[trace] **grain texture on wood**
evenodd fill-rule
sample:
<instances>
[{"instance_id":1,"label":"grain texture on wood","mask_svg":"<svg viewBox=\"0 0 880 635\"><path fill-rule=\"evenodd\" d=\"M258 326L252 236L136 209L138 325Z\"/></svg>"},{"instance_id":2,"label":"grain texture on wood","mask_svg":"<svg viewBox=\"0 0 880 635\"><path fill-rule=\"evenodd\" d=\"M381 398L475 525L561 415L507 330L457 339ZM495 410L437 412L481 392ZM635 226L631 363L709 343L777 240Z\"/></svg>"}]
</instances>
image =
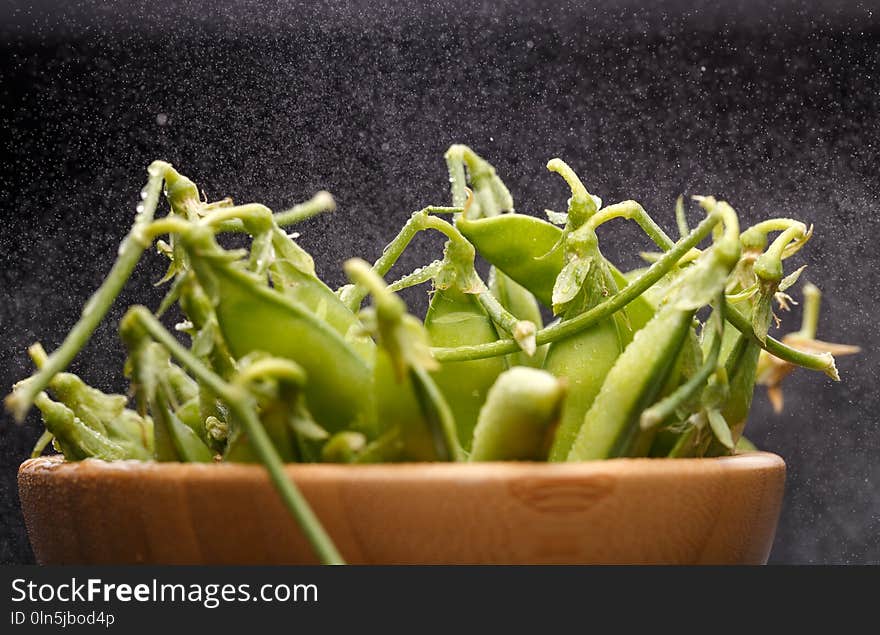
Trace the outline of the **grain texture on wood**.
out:
<instances>
[{"instance_id":1,"label":"grain texture on wood","mask_svg":"<svg viewBox=\"0 0 880 635\"><path fill-rule=\"evenodd\" d=\"M767 561L784 493L785 463L769 452L714 459L621 459L573 464L522 463L343 465L289 465L286 472L297 482L349 563L718 563L759 564ZM316 562L302 534L286 512L262 468L250 465L82 461L74 464L52 457L27 460L18 471L23 512L37 560L44 564L103 563L276 564Z\"/></svg>"}]
</instances>

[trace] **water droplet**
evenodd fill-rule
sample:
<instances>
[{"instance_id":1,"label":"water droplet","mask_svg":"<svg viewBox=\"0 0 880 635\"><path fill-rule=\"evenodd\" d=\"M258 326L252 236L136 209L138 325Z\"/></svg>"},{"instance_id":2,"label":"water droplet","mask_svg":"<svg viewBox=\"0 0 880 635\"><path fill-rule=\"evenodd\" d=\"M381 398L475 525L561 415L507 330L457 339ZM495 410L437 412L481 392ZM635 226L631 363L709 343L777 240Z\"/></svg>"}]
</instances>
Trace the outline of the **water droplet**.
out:
<instances>
[{"instance_id":1,"label":"water droplet","mask_svg":"<svg viewBox=\"0 0 880 635\"><path fill-rule=\"evenodd\" d=\"M390 144L387 142L383 142L381 145L381 149L382 151L386 151L390 150Z\"/></svg>"},{"instance_id":2,"label":"water droplet","mask_svg":"<svg viewBox=\"0 0 880 635\"><path fill-rule=\"evenodd\" d=\"M140 191L140 196L141 200L146 200L148 193L148 192L146 187Z\"/></svg>"},{"instance_id":3,"label":"water droplet","mask_svg":"<svg viewBox=\"0 0 880 635\"><path fill-rule=\"evenodd\" d=\"M705 72L706 70L706 66L701 66L700 68L701 72Z\"/></svg>"},{"instance_id":4,"label":"water droplet","mask_svg":"<svg viewBox=\"0 0 880 635\"><path fill-rule=\"evenodd\" d=\"M526 43L526 45L527 49L531 49L533 48L535 44L532 40L528 40Z\"/></svg>"},{"instance_id":5,"label":"water droplet","mask_svg":"<svg viewBox=\"0 0 880 635\"><path fill-rule=\"evenodd\" d=\"M168 120L168 115L164 113L160 113L156 115L156 120L157 124L161 126L165 126L167 124Z\"/></svg>"},{"instance_id":6,"label":"water droplet","mask_svg":"<svg viewBox=\"0 0 880 635\"><path fill-rule=\"evenodd\" d=\"M137 214L141 214L144 210L144 206L143 203L139 203L136 207L136 212Z\"/></svg>"}]
</instances>

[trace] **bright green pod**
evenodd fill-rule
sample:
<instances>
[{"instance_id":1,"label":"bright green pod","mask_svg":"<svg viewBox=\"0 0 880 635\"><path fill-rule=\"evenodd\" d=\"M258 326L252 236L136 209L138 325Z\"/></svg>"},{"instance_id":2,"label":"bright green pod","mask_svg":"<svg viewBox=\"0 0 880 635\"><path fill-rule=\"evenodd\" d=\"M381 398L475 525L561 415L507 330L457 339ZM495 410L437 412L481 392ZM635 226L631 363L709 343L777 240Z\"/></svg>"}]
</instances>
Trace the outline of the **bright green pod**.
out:
<instances>
[{"instance_id":1,"label":"bright green pod","mask_svg":"<svg viewBox=\"0 0 880 635\"><path fill-rule=\"evenodd\" d=\"M110 461L132 458L126 453L125 449L102 434L89 427L76 417L73 411L64 404L53 401L44 393L39 393L34 401L41 413L45 427L55 437L55 441L62 451L66 459L72 461L94 458Z\"/></svg>"},{"instance_id":2,"label":"bright green pod","mask_svg":"<svg viewBox=\"0 0 880 635\"><path fill-rule=\"evenodd\" d=\"M478 422L474 431L473 446L469 461L529 460L538 461L546 459L551 431L558 418L565 392L564 383L546 371L521 366L510 369L501 374L489 392L485 403L480 412Z\"/></svg>"},{"instance_id":3,"label":"bright green pod","mask_svg":"<svg viewBox=\"0 0 880 635\"><path fill-rule=\"evenodd\" d=\"M646 326L635 334L632 342L619 357L608 373L599 391L586 414L567 459L571 461L602 459L628 455L636 443L639 433L638 417L645 408L655 402L674 364L690 326L694 310L682 310L671 305L660 310Z\"/></svg>"},{"instance_id":4,"label":"bright green pod","mask_svg":"<svg viewBox=\"0 0 880 635\"><path fill-rule=\"evenodd\" d=\"M376 357L374 376L376 398L377 420L383 431L381 438L387 434L396 434L399 440L397 444L390 445L383 459L387 461L437 461L438 459L429 424L425 419L422 408L416 396L411 376L407 374L398 379L389 356L384 350L378 349Z\"/></svg>"},{"instance_id":5,"label":"bright green pod","mask_svg":"<svg viewBox=\"0 0 880 635\"><path fill-rule=\"evenodd\" d=\"M372 372L369 363L337 332L301 304L262 284L230 262L229 254L217 246L211 233L200 228L182 235L182 241L201 285L213 299L220 329L232 355L238 359L257 350L292 360L302 367L309 380L304 388L307 407L318 423L332 433L347 428L369 425L373 415L371 399Z\"/></svg>"},{"instance_id":6,"label":"bright green pod","mask_svg":"<svg viewBox=\"0 0 880 635\"><path fill-rule=\"evenodd\" d=\"M543 320L540 308L533 294L503 273L492 267L488 283L490 291L507 311L520 320L532 322L539 331L543 327ZM538 347L532 356L523 351L507 355L506 359L509 367L522 366L541 368L547 353L548 345Z\"/></svg>"},{"instance_id":7,"label":"bright green pod","mask_svg":"<svg viewBox=\"0 0 880 635\"><path fill-rule=\"evenodd\" d=\"M367 360L371 360L375 350L375 344L371 339L363 334L363 328L357 317L339 298L336 293L317 277L311 256L288 237L282 229L275 227L272 234L272 242L276 257L269 267L269 272L274 288L311 311L340 335Z\"/></svg>"},{"instance_id":8,"label":"bright green pod","mask_svg":"<svg viewBox=\"0 0 880 635\"><path fill-rule=\"evenodd\" d=\"M565 263L560 243L563 233L561 229L543 220L527 215L511 213L473 220L462 217L458 218L455 227L471 242L482 257L529 291L543 304L548 307L552 305L552 294L554 283Z\"/></svg>"},{"instance_id":9,"label":"bright green pod","mask_svg":"<svg viewBox=\"0 0 880 635\"><path fill-rule=\"evenodd\" d=\"M478 416L489 390L499 376L507 367L507 362L502 356L470 361L445 363L431 375L452 410L460 442L465 449L469 448ZM451 347L479 344L496 341L498 337L495 327L475 294L466 293L453 286L443 289L435 289L425 318L425 326L432 346Z\"/></svg>"},{"instance_id":10,"label":"bright green pod","mask_svg":"<svg viewBox=\"0 0 880 635\"><path fill-rule=\"evenodd\" d=\"M562 410L560 420L549 455L549 461L566 461L583 422L584 417L600 390L606 377L615 363L622 350L620 335L615 320L603 320L592 327L585 329L570 337L553 343L550 347L544 365L544 369L567 382L567 395Z\"/></svg>"}]
</instances>

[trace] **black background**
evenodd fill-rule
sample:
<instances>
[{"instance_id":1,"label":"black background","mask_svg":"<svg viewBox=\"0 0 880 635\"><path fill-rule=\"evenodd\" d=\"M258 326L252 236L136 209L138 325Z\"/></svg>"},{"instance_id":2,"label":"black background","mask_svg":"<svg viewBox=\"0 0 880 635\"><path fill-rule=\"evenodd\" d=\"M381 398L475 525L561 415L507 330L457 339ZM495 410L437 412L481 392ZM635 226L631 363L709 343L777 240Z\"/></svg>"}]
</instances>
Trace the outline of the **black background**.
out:
<instances>
[{"instance_id":1,"label":"black background","mask_svg":"<svg viewBox=\"0 0 880 635\"><path fill-rule=\"evenodd\" d=\"M800 261L809 265L805 276L826 292L819 337L863 345L861 356L840 359L841 384L800 370L786 384L786 412L774 417L762 392L757 398L747 434L762 447L782 454L789 466L788 488L771 563L880 563L880 494L877 487L878 417L875 299L878 292L878 164L880 138L880 8L856 2L710 3L609 1L578 4L446 2L354 3L232 2L169 4L139 2L5 3L0 13L0 336L0 384L4 393L30 370L24 348L38 339L52 350L108 270L131 221L149 161L166 158L195 179L211 199L228 195L281 209L325 187L337 196L339 212L303 224L301 241L330 285L342 284L341 262L353 254L373 259L413 209L449 202L442 153L451 142L468 143L495 163L523 213L564 208L567 191L543 166L553 155L565 158L606 202L634 197L672 231L672 203L679 192L726 196L747 223L772 215L791 215L816 224L816 235ZM138 302L156 306L161 261L150 255L73 368L99 387L121 391L122 350L114 330L125 306ZM37 416L19 428L3 413L0 438L0 562L32 562L15 492L15 470L39 433ZM617 225L602 232L603 252L629 267L649 244L635 229ZM399 264L402 273L437 256L438 241L421 239ZM422 290L406 295L414 311L425 306ZM796 330L800 317L795 310L782 329Z\"/></svg>"}]
</instances>

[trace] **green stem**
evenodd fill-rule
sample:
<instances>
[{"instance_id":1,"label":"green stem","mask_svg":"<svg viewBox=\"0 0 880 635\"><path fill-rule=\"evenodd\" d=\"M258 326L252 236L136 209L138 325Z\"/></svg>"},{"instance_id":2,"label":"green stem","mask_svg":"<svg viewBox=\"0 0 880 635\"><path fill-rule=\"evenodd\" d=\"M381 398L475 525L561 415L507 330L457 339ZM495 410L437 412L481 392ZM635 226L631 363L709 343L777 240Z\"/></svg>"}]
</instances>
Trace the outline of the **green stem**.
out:
<instances>
[{"instance_id":1,"label":"green stem","mask_svg":"<svg viewBox=\"0 0 880 635\"><path fill-rule=\"evenodd\" d=\"M443 261L436 260L425 266L421 267L402 277L396 281L388 285L388 290L394 292L424 283L434 278L443 266Z\"/></svg>"},{"instance_id":2,"label":"green stem","mask_svg":"<svg viewBox=\"0 0 880 635\"><path fill-rule=\"evenodd\" d=\"M295 483L288 478L284 471L284 465L266 432L255 413L252 401L243 389L229 384L206 367L153 317L145 307L133 307L129 312L130 319L136 320L152 338L164 346L200 381L225 402L232 412L240 419L253 446L268 472L271 480L286 506L298 523L304 534L323 564L344 564L344 560Z\"/></svg>"},{"instance_id":3,"label":"green stem","mask_svg":"<svg viewBox=\"0 0 880 635\"><path fill-rule=\"evenodd\" d=\"M713 228L720 221L720 214L713 211L686 237L677 243L641 275L616 294L589 310L575 317L549 326L536 333L536 344L540 345L568 337L615 313L639 296L664 276L678 261L684 255L710 234ZM435 358L440 362L467 361L518 352L519 347L514 339L506 339L486 344L448 348L436 348L432 349Z\"/></svg>"},{"instance_id":4,"label":"green stem","mask_svg":"<svg viewBox=\"0 0 880 635\"><path fill-rule=\"evenodd\" d=\"M396 262L416 235L429 226L426 220L432 218L429 214L448 213L460 213L464 210L459 207L454 208L438 206L430 206L412 214L398 234L385 248L382 254L372 266L372 270L380 276L384 276ZM360 283L345 288L340 295L341 301L352 311L357 311L368 293L367 289ZM435 219L441 223L440 219Z\"/></svg>"},{"instance_id":5,"label":"green stem","mask_svg":"<svg viewBox=\"0 0 880 635\"><path fill-rule=\"evenodd\" d=\"M41 456L47 446L51 443L54 438L53 434L46 429L42 434L35 444L35 445L30 456L32 458L37 458Z\"/></svg>"},{"instance_id":6,"label":"green stem","mask_svg":"<svg viewBox=\"0 0 880 635\"><path fill-rule=\"evenodd\" d=\"M569 202L568 213L572 229L578 228L596 212L596 203L572 168L559 158L553 158L547 164L547 169L562 176L571 189L572 196Z\"/></svg>"},{"instance_id":7,"label":"green stem","mask_svg":"<svg viewBox=\"0 0 880 635\"><path fill-rule=\"evenodd\" d=\"M162 189L162 184L166 173L173 168L165 162L155 161L148 168L149 177L145 190L145 196L132 228L120 246L118 257L107 277L83 308L80 318L68 334L61 346L51 354L42 369L18 385L5 399L6 407L11 411L18 422L22 421L39 393L45 389L56 374L65 370L77 354L86 344L110 308L131 275L141 256L150 243L142 235L143 230L152 222Z\"/></svg>"},{"instance_id":8,"label":"green stem","mask_svg":"<svg viewBox=\"0 0 880 635\"><path fill-rule=\"evenodd\" d=\"M325 191L320 191L309 200L299 204L288 210L271 215L275 225L282 227L294 225L322 213L335 211L336 207L335 201L330 193ZM240 233L247 233L245 225L235 213L215 224L217 232ZM251 205L241 205L237 209L248 208ZM218 208L219 209L236 209L236 208ZM264 209L263 205L258 206Z\"/></svg>"},{"instance_id":9,"label":"green stem","mask_svg":"<svg viewBox=\"0 0 880 635\"><path fill-rule=\"evenodd\" d=\"M526 320L521 320L507 310L490 291L486 290L478 294L478 300L494 323L515 340L520 348L529 356L533 356L537 348L536 335L537 330L534 323Z\"/></svg>"},{"instance_id":10,"label":"green stem","mask_svg":"<svg viewBox=\"0 0 880 635\"><path fill-rule=\"evenodd\" d=\"M302 203L298 204L291 208L274 215L275 223L280 227L284 227L296 224L323 213L336 211L336 204L332 195L326 191L320 191L309 200Z\"/></svg>"},{"instance_id":11,"label":"green stem","mask_svg":"<svg viewBox=\"0 0 880 635\"><path fill-rule=\"evenodd\" d=\"M675 209L676 221L681 238L685 236L690 232L685 211L684 202L684 197L680 195L676 198Z\"/></svg>"},{"instance_id":12,"label":"green stem","mask_svg":"<svg viewBox=\"0 0 880 635\"><path fill-rule=\"evenodd\" d=\"M783 360L808 369L822 371L837 382L839 378L833 357L829 352L816 354L805 352L789 346L767 335L765 342L761 342L755 334L750 320L745 316L734 306L726 301L725 306L726 320L744 335L759 345L769 353Z\"/></svg>"},{"instance_id":13,"label":"green stem","mask_svg":"<svg viewBox=\"0 0 880 635\"><path fill-rule=\"evenodd\" d=\"M240 226L242 231L249 233L268 230L272 225L273 214L269 208L261 204L252 203L238 206L220 208L203 217L203 222L216 232L232 230L223 229L230 223L236 227Z\"/></svg>"},{"instance_id":14,"label":"green stem","mask_svg":"<svg viewBox=\"0 0 880 635\"><path fill-rule=\"evenodd\" d=\"M447 166L449 174L452 193L452 197L453 205L462 206L466 203L468 197L467 192L467 185L462 154L462 146L458 145L452 145L444 156Z\"/></svg>"},{"instance_id":15,"label":"green stem","mask_svg":"<svg viewBox=\"0 0 880 635\"><path fill-rule=\"evenodd\" d=\"M636 201L629 200L604 207L589 219L588 223L593 229L610 220L617 218L623 218L635 221L655 244L666 252L673 247L674 242L650 216L644 208Z\"/></svg>"}]
</instances>

